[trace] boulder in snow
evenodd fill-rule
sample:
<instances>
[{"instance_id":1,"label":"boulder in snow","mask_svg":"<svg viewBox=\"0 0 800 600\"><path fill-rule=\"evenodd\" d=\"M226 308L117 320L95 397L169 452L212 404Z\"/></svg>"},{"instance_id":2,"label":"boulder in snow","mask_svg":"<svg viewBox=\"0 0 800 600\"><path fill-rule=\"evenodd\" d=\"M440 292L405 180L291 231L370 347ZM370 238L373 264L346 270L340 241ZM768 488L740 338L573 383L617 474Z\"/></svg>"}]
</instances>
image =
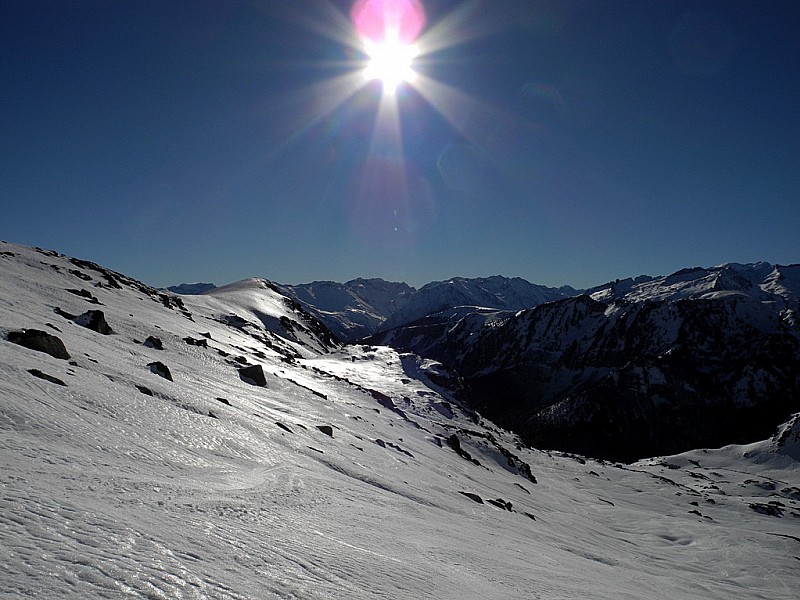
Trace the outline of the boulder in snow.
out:
<instances>
[{"instance_id":1,"label":"boulder in snow","mask_svg":"<svg viewBox=\"0 0 800 600\"><path fill-rule=\"evenodd\" d=\"M169 368L164 364L158 361L147 364L149 365L146 366L150 367L150 371L170 381L173 381Z\"/></svg>"},{"instance_id":2,"label":"boulder in snow","mask_svg":"<svg viewBox=\"0 0 800 600\"><path fill-rule=\"evenodd\" d=\"M266 378L261 365L251 365L239 369L240 378L247 383L261 387L265 387L267 384Z\"/></svg>"},{"instance_id":3,"label":"boulder in snow","mask_svg":"<svg viewBox=\"0 0 800 600\"><path fill-rule=\"evenodd\" d=\"M107 335L114 333L106 321L103 311L99 310L90 310L79 316L75 320L76 323L100 334Z\"/></svg>"},{"instance_id":4,"label":"boulder in snow","mask_svg":"<svg viewBox=\"0 0 800 600\"><path fill-rule=\"evenodd\" d=\"M36 351L43 352L58 359L68 360L70 356L62 340L56 336L50 334L44 331L33 329L26 329L19 331L13 331L8 334L8 341Z\"/></svg>"}]
</instances>

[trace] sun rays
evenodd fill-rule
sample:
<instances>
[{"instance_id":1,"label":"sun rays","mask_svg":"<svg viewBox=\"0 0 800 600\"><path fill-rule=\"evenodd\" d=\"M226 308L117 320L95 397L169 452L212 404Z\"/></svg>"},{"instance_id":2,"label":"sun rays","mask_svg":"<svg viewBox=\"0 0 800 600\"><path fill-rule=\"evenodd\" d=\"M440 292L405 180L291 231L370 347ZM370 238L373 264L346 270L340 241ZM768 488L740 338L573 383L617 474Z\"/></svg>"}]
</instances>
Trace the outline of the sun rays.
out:
<instances>
[{"instance_id":1,"label":"sun rays","mask_svg":"<svg viewBox=\"0 0 800 600\"><path fill-rule=\"evenodd\" d=\"M497 141L516 127L515 120L501 109L453 85L440 81L434 74L454 62L452 51L446 64L439 53L507 27L497 15L479 14L477 3L467 2L431 23L420 0L356 0L346 14L329 2L313 3L314 10L285 16L305 29L334 43L329 49L339 48L338 60L330 54L317 66L331 71L286 99L285 144L314 141L333 148L343 199L342 207L350 225L352 239L398 251L415 248L438 213L431 171L418 163L419 156L407 156L403 146L415 135L415 146L424 145L418 125L438 112L464 143L480 150L470 154L478 159L504 160Z\"/></svg>"},{"instance_id":2,"label":"sun rays","mask_svg":"<svg viewBox=\"0 0 800 600\"><path fill-rule=\"evenodd\" d=\"M364 74L367 80L377 79L381 81L383 92L392 96L396 91L398 86L403 83L413 83L416 78L416 74L413 68L413 60L417 57L418 51L415 45L401 42L396 32L387 32L386 39L378 43L367 40L364 47L370 59L364 70Z\"/></svg>"}]
</instances>

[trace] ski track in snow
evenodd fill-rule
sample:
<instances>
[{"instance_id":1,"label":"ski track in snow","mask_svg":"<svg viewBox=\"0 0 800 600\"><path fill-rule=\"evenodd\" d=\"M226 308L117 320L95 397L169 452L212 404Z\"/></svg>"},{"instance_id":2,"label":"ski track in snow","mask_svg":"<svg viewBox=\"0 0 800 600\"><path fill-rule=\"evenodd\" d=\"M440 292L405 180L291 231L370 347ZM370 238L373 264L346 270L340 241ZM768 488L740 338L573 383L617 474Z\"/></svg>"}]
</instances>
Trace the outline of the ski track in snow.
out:
<instances>
[{"instance_id":1,"label":"ski track in snow","mask_svg":"<svg viewBox=\"0 0 800 600\"><path fill-rule=\"evenodd\" d=\"M597 599L686 598L707 599L794 599L800 586L800 471L795 463L757 463L742 457L749 448L731 447L622 466L518 447L516 437L485 422L476 425L462 409L409 375L399 354L387 348L347 347L327 355L296 347L302 359L287 362L245 333L209 317L207 299L184 298L193 321L125 284L122 290L92 285L103 280L97 271L80 268L92 281L78 280L68 259L4 244L16 257L0 256L0 449L4 467L0 475L0 597L195 599L453 598ZM47 330L63 339L75 365L7 342L7 332L25 327ZM55 305L76 315L89 308L102 308L115 334L103 337L53 313ZM262 389L242 382L230 357L237 354L263 366L269 384ZM527 480L510 467L486 434L529 465L539 483ZM224 294L213 297L214 311L244 312L254 301L225 304ZM457 455L444 441L454 433L479 466ZM781 502L782 517L759 514L748 505ZM172 383L151 372L147 364L157 359L170 366ZM65 289L88 288L102 304L94 307ZM65 381L64 387L29 375L32 367ZM141 342L150 334L162 338L165 350L148 349ZM209 332L208 349L183 342ZM496 497L512 503L512 512L485 502ZM386 395L397 410L377 401L368 390ZM482 505L458 492L479 494ZM331 425L333 438L316 428Z\"/></svg>"}]
</instances>

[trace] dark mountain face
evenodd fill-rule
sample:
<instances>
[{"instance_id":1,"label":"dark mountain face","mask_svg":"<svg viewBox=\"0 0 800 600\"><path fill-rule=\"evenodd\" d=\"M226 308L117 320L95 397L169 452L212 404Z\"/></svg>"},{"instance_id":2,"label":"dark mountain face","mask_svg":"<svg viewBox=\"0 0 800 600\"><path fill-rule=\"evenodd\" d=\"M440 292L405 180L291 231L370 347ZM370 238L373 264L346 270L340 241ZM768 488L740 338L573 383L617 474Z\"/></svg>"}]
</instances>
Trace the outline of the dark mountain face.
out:
<instances>
[{"instance_id":1,"label":"dark mountain face","mask_svg":"<svg viewBox=\"0 0 800 600\"><path fill-rule=\"evenodd\" d=\"M460 375L464 399L485 416L522 435L528 444L618 460L628 460L696 448L751 442L768 435L793 412L800 410L800 337L798 292L799 268L757 263L681 270L669 276L618 281L595 288L585 295L543 304L517 313L463 308L435 313L370 338L371 343L388 345L439 360Z\"/></svg>"},{"instance_id":2,"label":"dark mountain face","mask_svg":"<svg viewBox=\"0 0 800 600\"><path fill-rule=\"evenodd\" d=\"M769 434L794 411L800 410L800 334L770 307L742 295L706 300L656 301L610 307L584 296L538 307L484 332L454 366L464 379L466 398L475 409L493 420L520 433L527 442L537 447L558 449L617 460L628 460L689 449L752 441Z\"/></svg>"}]
</instances>

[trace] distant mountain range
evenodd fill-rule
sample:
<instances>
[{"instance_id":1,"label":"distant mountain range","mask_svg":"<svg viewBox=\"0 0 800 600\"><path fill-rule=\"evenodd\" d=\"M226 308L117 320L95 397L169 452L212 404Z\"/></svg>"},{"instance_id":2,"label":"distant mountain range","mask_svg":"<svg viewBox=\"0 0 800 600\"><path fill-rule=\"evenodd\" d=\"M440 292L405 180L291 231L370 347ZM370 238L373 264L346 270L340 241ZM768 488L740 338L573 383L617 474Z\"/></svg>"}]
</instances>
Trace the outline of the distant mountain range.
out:
<instances>
[{"instance_id":1,"label":"distant mountain range","mask_svg":"<svg viewBox=\"0 0 800 600\"><path fill-rule=\"evenodd\" d=\"M428 284L419 289L378 279L358 279L342 284L331 282L273 286L323 323L339 340L388 346L441 362L453 373L447 384L475 409L519 434L530 444L622 460L702 446L714 446L763 438L800 405L800 266L757 263L685 268L667 276L617 280L588 290L539 286L516 277L458 278Z\"/></svg>"},{"instance_id":2,"label":"distant mountain range","mask_svg":"<svg viewBox=\"0 0 800 600\"><path fill-rule=\"evenodd\" d=\"M624 460L696 447L717 446L756 439L800 408L800 265L783 266L758 263L681 270L670 275L615 281L568 298L541 303L515 313L487 309L442 311L374 335L368 341L407 350L440 361L459 375L462 396L474 409L518 433L532 445Z\"/></svg>"}]
</instances>

